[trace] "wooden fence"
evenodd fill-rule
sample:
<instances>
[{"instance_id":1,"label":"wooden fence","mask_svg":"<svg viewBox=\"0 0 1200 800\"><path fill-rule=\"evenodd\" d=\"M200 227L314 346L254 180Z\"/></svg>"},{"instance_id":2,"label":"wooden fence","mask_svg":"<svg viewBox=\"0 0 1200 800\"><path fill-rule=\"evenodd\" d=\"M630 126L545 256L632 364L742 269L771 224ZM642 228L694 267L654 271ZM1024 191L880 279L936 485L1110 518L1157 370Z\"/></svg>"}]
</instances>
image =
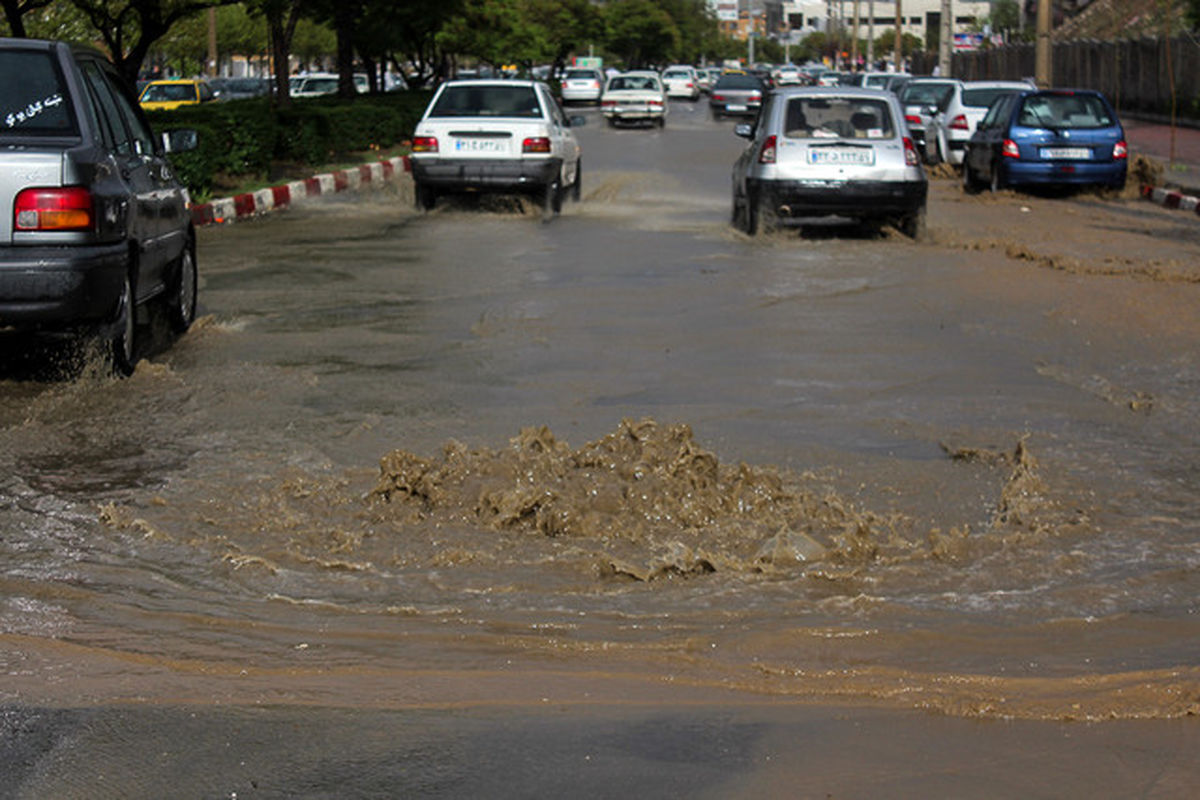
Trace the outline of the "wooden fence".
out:
<instances>
[{"instance_id":1,"label":"wooden fence","mask_svg":"<svg viewBox=\"0 0 1200 800\"><path fill-rule=\"evenodd\" d=\"M1105 41L1085 40L1054 43L1052 53L1052 82L1055 87L1087 88L1101 91L1112 101L1119 111L1152 117L1172 116L1172 83L1174 87L1174 113L1181 121L1189 119L1200 123L1200 42L1190 37ZM1017 79L1035 76L1035 48L1032 43L952 55L951 75L962 80ZM913 60L913 74L929 74L937 60L935 53L920 53Z\"/></svg>"}]
</instances>

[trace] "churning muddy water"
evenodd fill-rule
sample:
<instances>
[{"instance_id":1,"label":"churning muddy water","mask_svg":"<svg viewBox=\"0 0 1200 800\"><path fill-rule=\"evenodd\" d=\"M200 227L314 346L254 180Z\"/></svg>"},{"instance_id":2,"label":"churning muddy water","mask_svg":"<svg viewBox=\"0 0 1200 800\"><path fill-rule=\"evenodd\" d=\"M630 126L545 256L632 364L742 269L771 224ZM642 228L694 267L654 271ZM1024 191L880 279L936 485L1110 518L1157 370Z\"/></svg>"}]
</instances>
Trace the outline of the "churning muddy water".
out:
<instances>
[{"instance_id":1,"label":"churning muddy water","mask_svg":"<svg viewBox=\"0 0 1200 800\"><path fill-rule=\"evenodd\" d=\"M1191 220L1120 198L963 197L952 182L934 181L928 240L915 244L889 231L815 230L750 240L729 229L727 170L739 143L726 128L679 115L663 131L585 129L585 200L548 225L517 201L448 202L419 217L402 189L301 208L269 219L201 232L202 316L193 331L119 383L90 372L60 382L11 373L0 379L0 697L8 709L280 707L301 728L308 709L416 709L714 703L767 707L820 703L1002 720L1168 720L1200 712L1200 478L1199 233ZM26 797L55 785L32 756L21 763ZM10 725L10 754L37 749Z\"/></svg>"}]
</instances>

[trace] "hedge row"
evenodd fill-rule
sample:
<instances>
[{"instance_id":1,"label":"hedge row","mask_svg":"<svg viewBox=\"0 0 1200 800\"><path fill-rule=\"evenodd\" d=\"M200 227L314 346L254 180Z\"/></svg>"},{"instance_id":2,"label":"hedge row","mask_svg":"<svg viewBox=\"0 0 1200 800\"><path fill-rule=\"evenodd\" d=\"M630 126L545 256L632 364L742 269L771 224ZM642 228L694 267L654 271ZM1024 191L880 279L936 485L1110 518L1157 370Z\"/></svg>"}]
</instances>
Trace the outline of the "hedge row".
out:
<instances>
[{"instance_id":1,"label":"hedge row","mask_svg":"<svg viewBox=\"0 0 1200 800\"><path fill-rule=\"evenodd\" d=\"M399 92L377 95L364 95L349 99L326 97L296 100L289 109L277 109L265 98L182 107L176 110L149 112L147 117L157 132L177 128L196 129L200 141L196 150L171 155L173 165L195 199L203 200L211 196L217 175L230 182L271 178L280 164L314 166L336 162L351 152L390 148L409 138L431 96L429 92Z\"/></svg>"}]
</instances>

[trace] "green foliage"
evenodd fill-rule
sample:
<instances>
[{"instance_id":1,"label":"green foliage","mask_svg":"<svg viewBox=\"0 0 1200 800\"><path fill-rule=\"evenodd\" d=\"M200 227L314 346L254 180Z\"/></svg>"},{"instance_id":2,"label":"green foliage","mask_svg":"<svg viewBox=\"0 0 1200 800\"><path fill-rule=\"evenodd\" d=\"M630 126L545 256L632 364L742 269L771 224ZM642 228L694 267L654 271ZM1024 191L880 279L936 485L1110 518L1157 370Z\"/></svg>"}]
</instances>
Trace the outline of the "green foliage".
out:
<instances>
[{"instance_id":1,"label":"green foliage","mask_svg":"<svg viewBox=\"0 0 1200 800\"><path fill-rule=\"evenodd\" d=\"M351 152L392 147L409 138L432 94L416 91L363 96L348 100L326 97L299 100L286 109L275 109L265 97L147 113L152 127L157 131L181 128L196 129L200 141L196 150L171 155L172 162L194 198L210 197L217 177L266 178L278 161L318 166Z\"/></svg>"},{"instance_id":2,"label":"green foliage","mask_svg":"<svg viewBox=\"0 0 1200 800\"><path fill-rule=\"evenodd\" d=\"M603 13L609 50L617 55L620 61L630 68L666 63L672 61L681 41L679 28L668 12L651 0L615 0L604 6Z\"/></svg>"}]
</instances>

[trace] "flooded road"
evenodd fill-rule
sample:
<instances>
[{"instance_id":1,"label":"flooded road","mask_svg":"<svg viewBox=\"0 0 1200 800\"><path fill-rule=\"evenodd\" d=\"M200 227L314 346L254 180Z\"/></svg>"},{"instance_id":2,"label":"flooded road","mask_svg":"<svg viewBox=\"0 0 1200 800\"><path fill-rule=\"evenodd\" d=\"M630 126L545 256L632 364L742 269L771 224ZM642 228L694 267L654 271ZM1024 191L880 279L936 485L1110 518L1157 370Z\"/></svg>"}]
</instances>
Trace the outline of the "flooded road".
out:
<instances>
[{"instance_id":1,"label":"flooded road","mask_svg":"<svg viewBox=\"0 0 1200 800\"><path fill-rule=\"evenodd\" d=\"M927 240L828 227L749 240L729 227L728 171L741 142L697 107L676 104L664 132L583 127L584 199L548 225L514 199L458 200L418 216L404 186L305 206L267 219L200 232L201 318L189 334L118 383L89 370L65 383L0 375L0 700L8 797L163 796L322 796L351 780L359 796L554 796L564 775L623 776L583 792L763 796L807 771L813 796L915 796L1005 784L1016 794L1058 776L1058 792L1163 796L1195 780L1200 700L1200 470L1200 230L1192 218L1126 198L964 197L953 180L933 181ZM919 753L959 751L966 772L956 784ZM866 738L879 759L853 765L833 754ZM997 760L973 763L961 739L984 736ZM1099 767L1095 757L1133 744L1150 754ZM517 774L503 789L487 780L507 767Z\"/></svg>"}]
</instances>

